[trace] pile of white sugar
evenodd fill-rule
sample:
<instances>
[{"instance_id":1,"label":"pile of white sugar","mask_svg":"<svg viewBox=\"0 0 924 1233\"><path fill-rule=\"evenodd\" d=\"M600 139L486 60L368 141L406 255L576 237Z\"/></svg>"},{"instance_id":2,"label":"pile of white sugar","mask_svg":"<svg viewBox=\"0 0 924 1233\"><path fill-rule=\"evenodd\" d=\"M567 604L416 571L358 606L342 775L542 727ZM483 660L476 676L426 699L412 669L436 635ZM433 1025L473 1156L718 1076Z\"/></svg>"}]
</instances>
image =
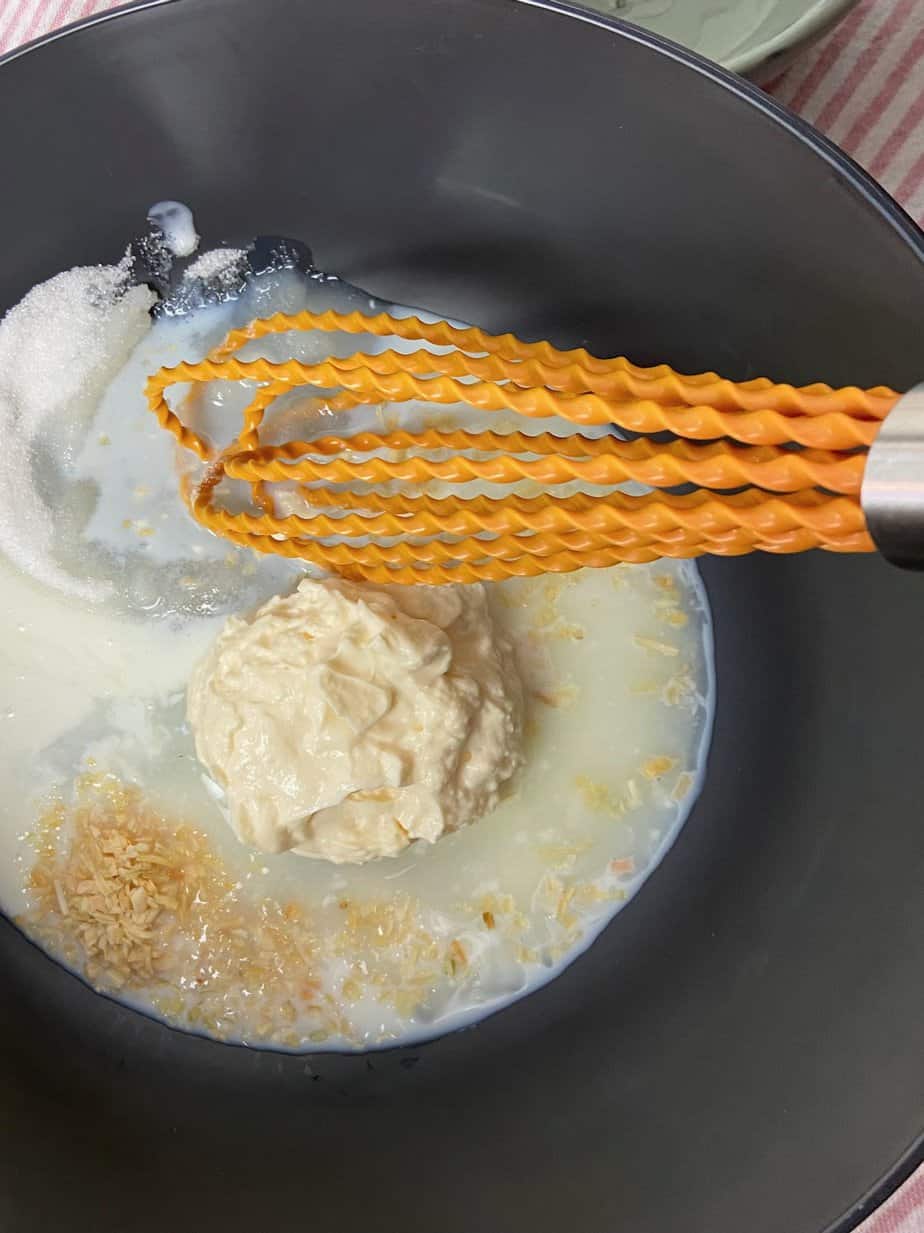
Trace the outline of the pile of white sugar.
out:
<instances>
[{"instance_id":1,"label":"pile of white sugar","mask_svg":"<svg viewBox=\"0 0 924 1233\"><path fill-rule=\"evenodd\" d=\"M0 322L0 550L37 581L86 599L98 599L108 591L107 585L75 579L53 557L54 515L38 491L34 475L35 446L44 435L60 433L75 423L88 423L103 393L152 324L148 313L157 298L148 287L131 285L129 256L115 266L75 267L35 287Z\"/></svg>"},{"instance_id":2,"label":"pile of white sugar","mask_svg":"<svg viewBox=\"0 0 924 1233\"><path fill-rule=\"evenodd\" d=\"M202 254L185 269L184 280L201 280L222 287L240 280L247 254L246 250L237 248L216 248Z\"/></svg>"}]
</instances>

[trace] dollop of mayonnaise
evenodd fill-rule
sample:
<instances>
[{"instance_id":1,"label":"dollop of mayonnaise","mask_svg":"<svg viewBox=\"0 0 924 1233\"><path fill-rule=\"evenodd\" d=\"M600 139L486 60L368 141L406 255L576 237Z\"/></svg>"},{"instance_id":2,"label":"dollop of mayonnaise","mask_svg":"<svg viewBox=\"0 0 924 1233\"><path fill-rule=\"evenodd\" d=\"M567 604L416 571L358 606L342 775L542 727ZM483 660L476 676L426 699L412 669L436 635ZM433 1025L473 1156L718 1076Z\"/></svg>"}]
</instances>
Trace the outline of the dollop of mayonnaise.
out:
<instances>
[{"instance_id":1,"label":"dollop of mayonnaise","mask_svg":"<svg viewBox=\"0 0 924 1233\"><path fill-rule=\"evenodd\" d=\"M268 852L292 851L337 862L357 862L397 854L417 839L432 842L490 812L522 761L522 690L509 640L494 624L482 586L393 587L306 578L292 595L271 599L249 619L231 618L189 682L188 712L199 758L224 796L231 824L241 841Z\"/></svg>"}]
</instances>

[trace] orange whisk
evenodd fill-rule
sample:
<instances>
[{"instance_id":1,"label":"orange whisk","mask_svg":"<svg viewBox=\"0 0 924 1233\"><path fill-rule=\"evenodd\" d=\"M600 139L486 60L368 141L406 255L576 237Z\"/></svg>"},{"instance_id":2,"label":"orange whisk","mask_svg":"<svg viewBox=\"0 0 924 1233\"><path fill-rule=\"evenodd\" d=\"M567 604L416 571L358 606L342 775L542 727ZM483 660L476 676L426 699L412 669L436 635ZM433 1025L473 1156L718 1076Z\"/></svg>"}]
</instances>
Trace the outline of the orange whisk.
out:
<instances>
[{"instance_id":1,"label":"orange whisk","mask_svg":"<svg viewBox=\"0 0 924 1233\"><path fill-rule=\"evenodd\" d=\"M184 491L194 517L212 532L258 551L295 557L355 578L402 583L468 582L709 553L730 556L756 551L790 553L819 548L841 553L873 550L859 495L869 448L899 395L889 388L778 385L764 378L736 384L711 373L683 377L665 365L643 369L622 358L602 360L582 350L567 351L439 322L329 311L274 315L233 331L204 360L162 369L147 381L146 396L159 422L205 465L201 479ZM312 389L327 412L412 402L504 413L501 429L435 425L412 431L403 427L269 443L261 436L267 412L280 395L301 387ZM167 399L169 387L218 380L257 383L239 433L229 446L216 450ZM311 330L337 331L422 345L319 361L239 359L239 348L264 336ZM238 511L227 503L227 480L249 485L251 508ZM553 416L568 423L570 432L529 431L529 421ZM636 437L628 440L600 429L612 425ZM646 486L640 493L620 490L628 482Z\"/></svg>"}]
</instances>

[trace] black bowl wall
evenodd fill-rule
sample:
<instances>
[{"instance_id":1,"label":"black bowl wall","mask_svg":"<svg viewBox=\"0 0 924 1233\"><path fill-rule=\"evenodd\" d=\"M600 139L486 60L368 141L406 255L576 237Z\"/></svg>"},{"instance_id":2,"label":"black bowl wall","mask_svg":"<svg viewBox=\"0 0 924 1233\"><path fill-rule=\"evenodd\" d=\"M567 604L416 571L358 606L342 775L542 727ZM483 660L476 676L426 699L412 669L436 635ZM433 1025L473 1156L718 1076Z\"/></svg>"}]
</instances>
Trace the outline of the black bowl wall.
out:
<instances>
[{"instance_id":1,"label":"black bowl wall","mask_svg":"<svg viewBox=\"0 0 924 1233\"><path fill-rule=\"evenodd\" d=\"M590 952L553 985L474 1030L419 1049L362 1057L288 1058L183 1037L91 994L3 923L0 1084L5 1112L0 1213L8 1230L166 1228L505 1231L808 1233L857 1217L903 1154L909 1163L924 1119L924 920L919 681L924 641L924 583L879 563L819 557L710 564L718 652L719 708L708 790L663 867ZM867 181L742 85L630 31L505 0L181 0L132 12L45 44L0 68L1 306L61 267L117 257L152 201L171 196L191 202L206 240L241 241L257 231L305 237L321 264L385 295L483 323L693 370L905 386L921 377L924 259L920 235Z\"/></svg>"}]
</instances>

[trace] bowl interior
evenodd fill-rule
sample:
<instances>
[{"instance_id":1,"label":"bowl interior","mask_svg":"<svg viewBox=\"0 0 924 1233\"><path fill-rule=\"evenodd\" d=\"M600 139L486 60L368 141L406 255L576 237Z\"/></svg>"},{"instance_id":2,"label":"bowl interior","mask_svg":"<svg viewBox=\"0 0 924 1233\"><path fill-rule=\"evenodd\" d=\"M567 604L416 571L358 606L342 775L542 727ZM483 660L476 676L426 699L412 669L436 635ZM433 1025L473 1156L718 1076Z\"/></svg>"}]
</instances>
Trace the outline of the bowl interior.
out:
<instances>
[{"instance_id":1,"label":"bowl interior","mask_svg":"<svg viewBox=\"0 0 924 1233\"><path fill-rule=\"evenodd\" d=\"M183 1037L90 993L2 923L4 995L0 1002L0 1088L7 1112L5 1208L21 1233L91 1210L97 1229L182 1227L248 1229L309 1219L350 1233L370 1226L467 1233L477 1227L546 1233L578 1218L587 1229L656 1233L691 1226L715 1233L808 1233L863 1212L863 1199L921 1133L924 923L916 671L924 645L922 584L875 561L814 557L710 563L705 570L715 614L720 692L708 788L665 863L597 944L555 983L476 1029L423 1047L367 1057L281 1057ZM922 238L871 185L746 87L631 30L507 0L267 0L187 0L138 8L7 61L0 79L0 164L14 172L1 199L0 306L60 268L117 257L156 199L188 200L208 242L246 240L257 231L305 237L321 265L386 296L485 325L693 371L906 386L918 379L924 269Z\"/></svg>"}]
</instances>

